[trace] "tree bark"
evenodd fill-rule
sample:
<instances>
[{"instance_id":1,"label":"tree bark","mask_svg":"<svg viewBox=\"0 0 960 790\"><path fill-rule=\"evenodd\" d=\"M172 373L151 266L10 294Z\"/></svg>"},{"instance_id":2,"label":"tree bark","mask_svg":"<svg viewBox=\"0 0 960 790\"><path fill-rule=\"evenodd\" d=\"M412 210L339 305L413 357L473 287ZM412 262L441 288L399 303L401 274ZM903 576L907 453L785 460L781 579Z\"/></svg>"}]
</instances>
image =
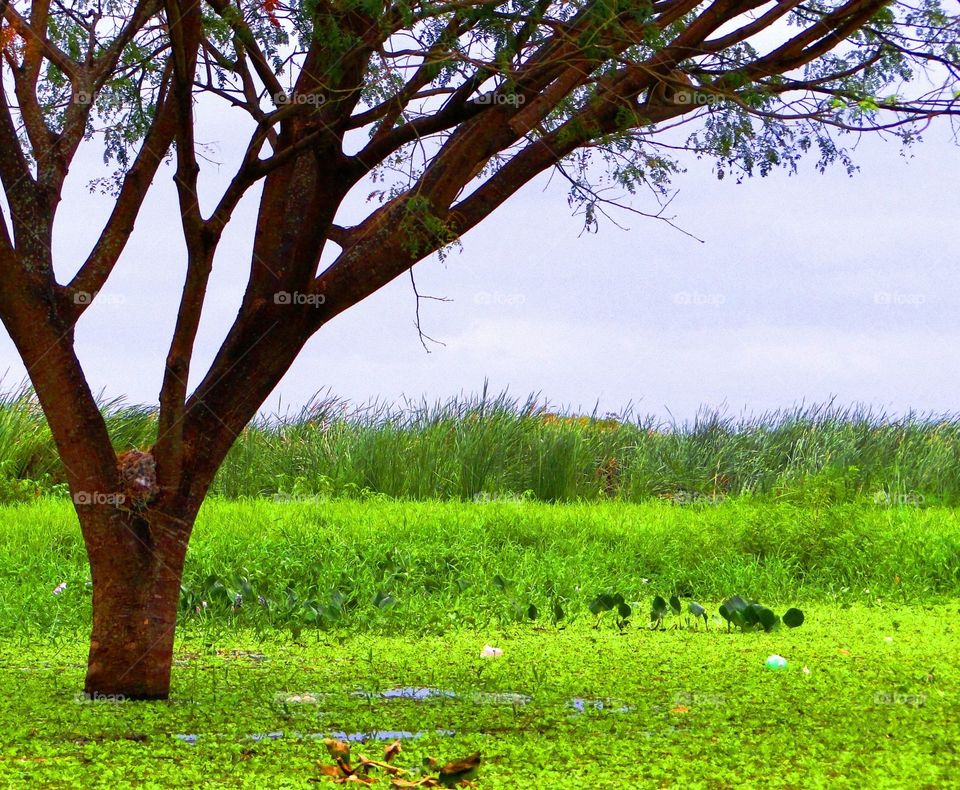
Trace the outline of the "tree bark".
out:
<instances>
[{"instance_id":1,"label":"tree bark","mask_svg":"<svg viewBox=\"0 0 960 790\"><path fill-rule=\"evenodd\" d=\"M142 513L122 509L108 503L77 507L87 540L87 548L93 583L93 619L85 694L90 698L112 697L117 699L144 700L166 699L169 694L175 630L184 562L193 514L178 519L149 510Z\"/></svg>"}]
</instances>

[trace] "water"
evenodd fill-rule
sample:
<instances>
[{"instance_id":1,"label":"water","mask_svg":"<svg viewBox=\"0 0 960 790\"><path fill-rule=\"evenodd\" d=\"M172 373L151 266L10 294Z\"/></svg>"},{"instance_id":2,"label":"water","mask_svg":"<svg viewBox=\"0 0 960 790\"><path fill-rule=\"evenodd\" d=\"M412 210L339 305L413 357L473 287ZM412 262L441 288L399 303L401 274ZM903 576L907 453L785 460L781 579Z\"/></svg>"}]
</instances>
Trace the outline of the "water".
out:
<instances>
[{"instance_id":1,"label":"water","mask_svg":"<svg viewBox=\"0 0 960 790\"><path fill-rule=\"evenodd\" d=\"M609 700L575 697L570 700L570 705L578 713L583 713L588 710L605 711L616 713L626 713L632 709L628 706L620 705Z\"/></svg>"},{"instance_id":2,"label":"water","mask_svg":"<svg viewBox=\"0 0 960 790\"><path fill-rule=\"evenodd\" d=\"M454 692L431 687L400 687L378 692L359 691L353 692L352 696L368 699L405 699L419 701L435 698L453 698L457 696Z\"/></svg>"},{"instance_id":3,"label":"water","mask_svg":"<svg viewBox=\"0 0 960 790\"><path fill-rule=\"evenodd\" d=\"M351 732L339 731L327 733L312 733L306 734L295 732L288 734L282 731L263 733L251 733L246 739L256 742L273 741L287 738L296 740L311 739L323 739L330 738L342 741L354 743L373 741L389 741L418 739L432 734L449 737L457 734L452 730L439 729L432 732L416 731L375 730L366 732ZM201 736L197 734L174 734L174 738L189 745L195 745Z\"/></svg>"}]
</instances>

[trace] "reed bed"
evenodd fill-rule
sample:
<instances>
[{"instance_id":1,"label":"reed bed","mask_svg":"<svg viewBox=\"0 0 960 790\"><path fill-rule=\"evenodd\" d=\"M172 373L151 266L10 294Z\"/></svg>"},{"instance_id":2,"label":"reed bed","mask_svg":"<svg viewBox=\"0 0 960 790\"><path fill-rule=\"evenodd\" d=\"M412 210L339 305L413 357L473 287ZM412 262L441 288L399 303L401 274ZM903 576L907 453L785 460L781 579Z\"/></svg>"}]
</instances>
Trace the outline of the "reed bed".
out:
<instances>
[{"instance_id":1,"label":"reed bed","mask_svg":"<svg viewBox=\"0 0 960 790\"><path fill-rule=\"evenodd\" d=\"M952 505L960 502L960 415L914 413L891 415L862 405L808 404L746 417L704 408L692 420L677 422L633 413L579 415L554 409L539 396L521 398L485 392L435 402L406 400L398 404L379 402L357 405L324 393L297 412L259 417L239 436L212 489L215 497L311 497L362 498L373 495L420 500L526 498L546 501L671 499L679 504L709 503L728 496L759 496L811 505L869 499L880 505ZM0 394L0 501L23 500L40 493L65 493L64 475L40 407L29 388ZM117 449L149 446L156 435L156 410L115 399L101 403Z\"/></svg>"}]
</instances>

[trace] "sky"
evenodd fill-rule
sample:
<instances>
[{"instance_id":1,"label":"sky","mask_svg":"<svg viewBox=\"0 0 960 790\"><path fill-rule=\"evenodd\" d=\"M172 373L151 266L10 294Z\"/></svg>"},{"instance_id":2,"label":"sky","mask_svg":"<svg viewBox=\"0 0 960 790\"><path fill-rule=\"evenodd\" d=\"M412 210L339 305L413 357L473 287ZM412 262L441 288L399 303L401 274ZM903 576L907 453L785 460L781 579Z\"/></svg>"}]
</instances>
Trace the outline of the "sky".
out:
<instances>
[{"instance_id":1,"label":"sky","mask_svg":"<svg viewBox=\"0 0 960 790\"><path fill-rule=\"evenodd\" d=\"M440 399L488 388L523 398L536 392L556 410L618 412L630 404L638 414L685 421L702 407L747 415L833 398L839 404L865 404L893 413L958 411L960 390L960 275L957 228L960 154L944 121L903 157L897 142L863 137L853 155L861 171L849 178L841 166L820 175L811 156L794 176L780 171L766 178L717 180L708 161L685 160L668 213L686 234L661 221L622 213L595 234L583 234L581 220L571 215L560 179L539 178L463 239L462 250L417 265L419 292L451 300L421 302L421 329L439 342L424 352L414 323L415 300L408 277L402 277L321 329L264 406L266 414L297 409L323 390L354 402ZM134 403L155 403L185 268L171 168L161 172L113 278L78 326L77 348L93 390ZM218 253L191 379L197 382L236 313L245 284L258 196L253 192L239 207ZM86 255L110 209L110 201L89 194L88 181L105 173L95 145L82 154L68 181L54 248L60 279L65 282ZM202 139L208 144L203 184L209 196L226 185L231 157L239 154L230 116L207 117ZM10 340L2 333L0 344L2 390L16 387L25 374ZM359 193L346 209L356 216L369 206ZM656 211L652 198L640 194L633 204L641 210Z\"/></svg>"}]
</instances>

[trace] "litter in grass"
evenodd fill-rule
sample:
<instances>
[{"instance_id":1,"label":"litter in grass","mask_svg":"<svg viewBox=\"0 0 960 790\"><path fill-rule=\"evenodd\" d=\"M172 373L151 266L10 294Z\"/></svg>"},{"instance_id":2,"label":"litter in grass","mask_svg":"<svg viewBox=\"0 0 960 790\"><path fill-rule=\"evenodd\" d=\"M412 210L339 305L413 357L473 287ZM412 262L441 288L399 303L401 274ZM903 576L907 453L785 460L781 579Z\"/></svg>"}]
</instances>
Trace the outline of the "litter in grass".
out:
<instances>
[{"instance_id":1,"label":"litter in grass","mask_svg":"<svg viewBox=\"0 0 960 790\"><path fill-rule=\"evenodd\" d=\"M775 654L768 656L765 662L765 666L769 669L774 669L774 670L786 668L788 664L787 660L782 656Z\"/></svg>"}]
</instances>

